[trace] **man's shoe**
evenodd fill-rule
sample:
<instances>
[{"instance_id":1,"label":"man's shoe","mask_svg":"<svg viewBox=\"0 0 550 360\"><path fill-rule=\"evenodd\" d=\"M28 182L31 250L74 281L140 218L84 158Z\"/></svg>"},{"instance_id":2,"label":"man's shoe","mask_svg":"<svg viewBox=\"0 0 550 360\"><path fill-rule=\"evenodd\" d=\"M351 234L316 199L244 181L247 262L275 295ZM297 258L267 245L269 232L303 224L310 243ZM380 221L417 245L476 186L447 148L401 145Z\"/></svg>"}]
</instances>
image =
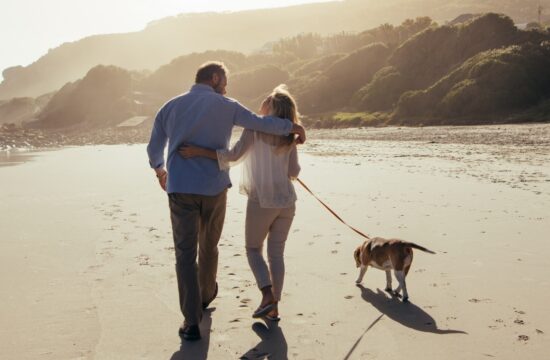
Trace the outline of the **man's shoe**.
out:
<instances>
[{"instance_id":1,"label":"man's shoe","mask_svg":"<svg viewBox=\"0 0 550 360\"><path fill-rule=\"evenodd\" d=\"M211 299L207 302L203 302L202 305L203 310L206 310L212 301L217 297L218 291L218 283L216 282L214 294Z\"/></svg>"},{"instance_id":2,"label":"man's shoe","mask_svg":"<svg viewBox=\"0 0 550 360\"><path fill-rule=\"evenodd\" d=\"M198 325L185 325L185 324L180 327L179 332L179 334L184 340L191 341L201 340L200 330Z\"/></svg>"}]
</instances>

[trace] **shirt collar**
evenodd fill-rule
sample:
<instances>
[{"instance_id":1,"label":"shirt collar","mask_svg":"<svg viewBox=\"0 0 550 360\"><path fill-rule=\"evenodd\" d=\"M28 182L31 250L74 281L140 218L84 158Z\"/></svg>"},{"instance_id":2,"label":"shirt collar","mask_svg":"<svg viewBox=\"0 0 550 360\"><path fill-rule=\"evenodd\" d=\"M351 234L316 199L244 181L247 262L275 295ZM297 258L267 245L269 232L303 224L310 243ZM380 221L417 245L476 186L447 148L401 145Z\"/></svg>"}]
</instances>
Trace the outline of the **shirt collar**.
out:
<instances>
[{"instance_id":1,"label":"shirt collar","mask_svg":"<svg viewBox=\"0 0 550 360\"><path fill-rule=\"evenodd\" d=\"M190 91L194 92L197 91L203 91L214 92L214 90L211 86L204 84L202 84L198 83L200 84L195 84L192 86Z\"/></svg>"}]
</instances>

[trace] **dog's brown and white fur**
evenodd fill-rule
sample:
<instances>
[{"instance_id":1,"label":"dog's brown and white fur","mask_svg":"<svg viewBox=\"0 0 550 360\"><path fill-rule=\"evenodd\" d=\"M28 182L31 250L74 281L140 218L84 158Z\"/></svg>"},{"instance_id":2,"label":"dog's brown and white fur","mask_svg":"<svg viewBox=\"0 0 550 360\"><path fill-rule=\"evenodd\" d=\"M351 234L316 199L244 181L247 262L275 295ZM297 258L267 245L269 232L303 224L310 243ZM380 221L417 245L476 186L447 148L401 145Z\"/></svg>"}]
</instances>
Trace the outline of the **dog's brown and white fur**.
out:
<instances>
[{"instance_id":1,"label":"dog's brown and white fur","mask_svg":"<svg viewBox=\"0 0 550 360\"><path fill-rule=\"evenodd\" d=\"M426 252L434 254L434 252L416 244L397 239L385 239L377 237L367 240L354 251L354 256L357 267L360 267L360 271L359 276L356 281L357 284L361 283L366 272L368 265L385 271L387 284L385 290L399 297L402 290L403 301L408 302L408 294L405 279L410 269L413 258L413 248ZM392 290L392 281L391 272L392 268L399 285L395 290Z\"/></svg>"}]
</instances>

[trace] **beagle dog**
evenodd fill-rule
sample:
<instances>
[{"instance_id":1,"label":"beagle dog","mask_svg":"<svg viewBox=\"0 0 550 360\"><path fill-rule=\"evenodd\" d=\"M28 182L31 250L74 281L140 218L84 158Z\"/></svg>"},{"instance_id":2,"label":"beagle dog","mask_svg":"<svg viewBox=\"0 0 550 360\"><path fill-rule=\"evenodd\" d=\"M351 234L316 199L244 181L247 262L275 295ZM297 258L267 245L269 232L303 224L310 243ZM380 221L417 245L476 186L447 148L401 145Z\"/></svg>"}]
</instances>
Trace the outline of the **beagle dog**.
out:
<instances>
[{"instance_id":1,"label":"beagle dog","mask_svg":"<svg viewBox=\"0 0 550 360\"><path fill-rule=\"evenodd\" d=\"M429 253L434 254L436 253L416 244L397 239L385 239L377 237L365 241L362 245L358 246L354 252L354 256L356 265L360 270L359 276L356 281L357 284L361 283L366 272L368 265L386 272L386 280L387 282L385 290L393 295L400 297L400 290L403 294L403 302L408 302L408 294L405 279L410 269L413 258L413 248ZM395 290L392 290L392 283L391 272L392 268L399 285Z\"/></svg>"}]
</instances>

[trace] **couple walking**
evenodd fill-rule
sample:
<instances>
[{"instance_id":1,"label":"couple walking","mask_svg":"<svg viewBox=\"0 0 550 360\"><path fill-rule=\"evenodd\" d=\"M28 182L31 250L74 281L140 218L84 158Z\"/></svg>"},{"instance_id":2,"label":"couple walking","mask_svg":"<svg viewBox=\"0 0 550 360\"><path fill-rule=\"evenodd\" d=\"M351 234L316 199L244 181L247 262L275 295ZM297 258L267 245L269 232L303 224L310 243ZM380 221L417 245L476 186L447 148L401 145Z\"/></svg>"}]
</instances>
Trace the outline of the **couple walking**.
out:
<instances>
[{"instance_id":1,"label":"couple walking","mask_svg":"<svg viewBox=\"0 0 550 360\"><path fill-rule=\"evenodd\" d=\"M261 303L252 316L279 320L278 306L284 279L284 246L294 216L296 196L291 179L297 177L300 170L295 143L305 142L305 130L299 123L295 101L283 86L277 87L263 102L258 116L232 99L225 97L227 82L227 71L222 62L208 62L198 69L195 82L190 91L167 102L158 112L147 149L150 165L155 171L161 187L168 193L176 259L176 269L180 308L185 319L178 332L186 340L200 340L199 326L203 312L217 296L218 286L216 279L218 263L218 244L224 224L227 190L231 185L228 171L230 166L242 161L244 170L239 190L248 196L246 216L245 237L247 258L262 295ZM245 128L238 142L229 150L229 142L234 125ZM262 250L266 236L269 268L263 257ZM167 162L163 152L168 144Z\"/></svg>"}]
</instances>

